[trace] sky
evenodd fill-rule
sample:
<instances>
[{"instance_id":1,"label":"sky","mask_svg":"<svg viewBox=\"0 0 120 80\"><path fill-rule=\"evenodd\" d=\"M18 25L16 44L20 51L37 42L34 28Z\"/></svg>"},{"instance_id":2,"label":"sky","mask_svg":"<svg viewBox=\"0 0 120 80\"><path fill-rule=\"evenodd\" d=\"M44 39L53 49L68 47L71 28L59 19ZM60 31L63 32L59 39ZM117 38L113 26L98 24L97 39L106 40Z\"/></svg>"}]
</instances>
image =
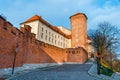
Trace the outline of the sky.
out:
<instances>
[{"instance_id":1,"label":"sky","mask_svg":"<svg viewBox=\"0 0 120 80\"><path fill-rule=\"evenodd\" d=\"M87 23L87 28L88 30L92 29L96 29L97 28L97 24L104 21L107 21L113 24L118 26L119 28L120 22L120 0L0 0L0 15L2 15L16 27L19 28L20 24L21 23L23 22L34 15L36 15L36 14L40 16L51 24L57 26L63 26L69 29L71 29L70 22L70 16L74 14L79 12L84 13L86 14L88 18Z\"/></svg>"}]
</instances>

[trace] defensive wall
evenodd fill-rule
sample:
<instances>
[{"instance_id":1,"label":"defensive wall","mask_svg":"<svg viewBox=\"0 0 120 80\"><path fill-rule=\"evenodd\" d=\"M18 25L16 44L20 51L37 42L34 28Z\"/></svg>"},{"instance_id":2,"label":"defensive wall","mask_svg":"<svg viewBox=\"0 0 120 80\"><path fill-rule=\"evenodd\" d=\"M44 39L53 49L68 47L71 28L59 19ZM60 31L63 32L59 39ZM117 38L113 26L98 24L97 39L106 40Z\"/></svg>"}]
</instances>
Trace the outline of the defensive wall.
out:
<instances>
[{"instance_id":1,"label":"defensive wall","mask_svg":"<svg viewBox=\"0 0 120 80\"><path fill-rule=\"evenodd\" d=\"M24 26L19 29L13 26L11 23L1 16L0 17L0 71L4 71L8 69L10 69L11 70L15 56L16 53L15 67L17 68L17 67L26 69L29 68L43 67L56 65L66 63L85 63L88 58L88 55L86 51L82 48L81 47L77 48L73 48L63 49L46 43L39 41L35 38L36 35L32 33L31 32L31 27L27 25ZM16 50L18 47L18 52L16 52Z\"/></svg>"}]
</instances>

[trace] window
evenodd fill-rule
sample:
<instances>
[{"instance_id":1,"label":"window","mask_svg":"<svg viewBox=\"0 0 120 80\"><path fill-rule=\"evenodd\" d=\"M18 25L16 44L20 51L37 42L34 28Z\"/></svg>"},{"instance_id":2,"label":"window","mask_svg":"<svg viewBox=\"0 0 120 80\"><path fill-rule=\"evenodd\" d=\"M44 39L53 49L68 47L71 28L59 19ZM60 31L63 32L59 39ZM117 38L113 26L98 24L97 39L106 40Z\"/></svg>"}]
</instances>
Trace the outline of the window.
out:
<instances>
[{"instance_id":1,"label":"window","mask_svg":"<svg viewBox=\"0 0 120 80\"><path fill-rule=\"evenodd\" d=\"M49 32L49 37L51 34L51 32Z\"/></svg>"},{"instance_id":2,"label":"window","mask_svg":"<svg viewBox=\"0 0 120 80\"><path fill-rule=\"evenodd\" d=\"M78 43L78 39L76 39L77 44Z\"/></svg>"},{"instance_id":3,"label":"window","mask_svg":"<svg viewBox=\"0 0 120 80\"><path fill-rule=\"evenodd\" d=\"M47 35L47 31L46 29L46 33Z\"/></svg>"},{"instance_id":4,"label":"window","mask_svg":"<svg viewBox=\"0 0 120 80\"><path fill-rule=\"evenodd\" d=\"M55 39L55 43L56 45L56 41Z\"/></svg>"},{"instance_id":5,"label":"window","mask_svg":"<svg viewBox=\"0 0 120 80\"><path fill-rule=\"evenodd\" d=\"M44 28L42 26L42 31L44 31Z\"/></svg>"},{"instance_id":6,"label":"window","mask_svg":"<svg viewBox=\"0 0 120 80\"><path fill-rule=\"evenodd\" d=\"M69 52L70 54L70 51Z\"/></svg>"},{"instance_id":7,"label":"window","mask_svg":"<svg viewBox=\"0 0 120 80\"><path fill-rule=\"evenodd\" d=\"M49 41L50 43L51 39L49 36Z\"/></svg>"},{"instance_id":8,"label":"window","mask_svg":"<svg viewBox=\"0 0 120 80\"><path fill-rule=\"evenodd\" d=\"M76 29L76 34L78 31L78 29Z\"/></svg>"},{"instance_id":9,"label":"window","mask_svg":"<svg viewBox=\"0 0 120 80\"><path fill-rule=\"evenodd\" d=\"M58 44L59 46L59 42L58 40Z\"/></svg>"},{"instance_id":10,"label":"window","mask_svg":"<svg viewBox=\"0 0 120 80\"><path fill-rule=\"evenodd\" d=\"M43 32L41 35L41 38L43 38Z\"/></svg>"},{"instance_id":11,"label":"window","mask_svg":"<svg viewBox=\"0 0 120 80\"><path fill-rule=\"evenodd\" d=\"M75 54L75 51L72 51L72 54Z\"/></svg>"},{"instance_id":12,"label":"window","mask_svg":"<svg viewBox=\"0 0 120 80\"><path fill-rule=\"evenodd\" d=\"M54 37L54 34L52 34L52 37Z\"/></svg>"},{"instance_id":13,"label":"window","mask_svg":"<svg viewBox=\"0 0 120 80\"><path fill-rule=\"evenodd\" d=\"M47 40L47 36L46 34L45 40Z\"/></svg>"},{"instance_id":14,"label":"window","mask_svg":"<svg viewBox=\"0 0 120 80\"><path fill-rule=\"evenodd\" d=\"M52 38L52 42L53 44L53 40Z\"/></svg>"},{"instance_id":15,"label":"window","mask_svg":"<svg viewBox=\"0 0 120 80\"><path fill-rule=\"evenodd\" d=\"M3 29L8 30L8 27L6 26L4 26Z\"/></svg>"},{"instance_id":16,"label":"window","mask_svg":"<svg viewBox=\"0 0 120 80\"><path fill-rule=\"evenodd\" d=\"M78 34L76 32L76 37L78 37Z\"/></svg>"},{"instance_id":17,"label":"window","mask_svg":"<svg viewBox=\"0 0 120 80\"><path fill-rule=\"evenodd\" d=\"M64 42L63 47L65 47L65 43Z\"/></svg>"},{"instance_id":18,"label":"window","mask_svg":"<svg viewBox=\"0 0 120 80\"><path fill-rule=\"evenodd\" d=\"M56 34L55 37L56 39Z\"/></svg>"},{"instance_id":19,"label":"window","mask_svg":"<svg viewBox=\"0 0 120 80\"><path fill-rule=\"evenodd\" d=\"M12 29L11 32L12 34L16 35L16 34Z\"/></svg>"},{"instance_id":20,"label":"window","mask_svg":"<svg viewBox=\"0 0 120 80\"><path fill-rule=\"evenodd\" d=\"M59 36L58 37L59 39Z\"/></svg>"},{"instance_id":21,"label":"window","mask_svg":"<svg viewBox=\"0 0 120 80\"><path fill-rule=\"evenodd\" d=\"M62 47L62 43L61 41L61 45Z\"/></svg>"},{"instance_id":22,"label":"window","mask_svg":"<svg viewBox=\"0 0 120 80\"><path fill-rule=\"evenodd\" d=\"M67 44L67 39L66 42Z\"/></svg>"}]
</instances>

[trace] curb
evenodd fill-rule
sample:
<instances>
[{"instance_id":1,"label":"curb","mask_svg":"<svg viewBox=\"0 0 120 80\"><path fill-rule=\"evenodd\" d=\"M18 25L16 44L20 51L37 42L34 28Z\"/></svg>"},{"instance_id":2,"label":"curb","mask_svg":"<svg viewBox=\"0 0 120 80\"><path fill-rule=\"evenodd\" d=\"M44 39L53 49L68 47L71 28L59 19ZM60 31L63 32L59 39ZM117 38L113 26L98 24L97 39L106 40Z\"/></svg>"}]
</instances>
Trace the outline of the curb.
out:
<instances>
[{"instance_id":1,"label":"curb","mask_svg":"<svg viewBox=\"0 0 120 80\"><path fill-rule=\"evenodd\" d=\"M114 78L115 74L114 73L111 77L103 75L102 74L98 75L97 72L95 72L96 67L95 69L96 64L94 62L93 64L89 70L88 69L88 74L91 76L98 78L102 80L116 80ZM93 70L94 68L94 72ZM96 71L97 71L97 70L96 69Z\"/></svg>"}]
</instances>

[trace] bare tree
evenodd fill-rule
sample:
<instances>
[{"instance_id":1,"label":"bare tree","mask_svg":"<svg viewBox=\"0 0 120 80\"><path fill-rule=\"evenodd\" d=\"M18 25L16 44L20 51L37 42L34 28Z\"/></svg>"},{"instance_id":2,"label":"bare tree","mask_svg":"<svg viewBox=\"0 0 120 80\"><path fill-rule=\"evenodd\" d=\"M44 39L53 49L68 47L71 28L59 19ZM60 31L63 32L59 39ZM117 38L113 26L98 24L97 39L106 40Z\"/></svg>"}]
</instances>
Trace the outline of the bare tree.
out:
<instances>
[{"instance_id":1,"label":"bare tree","mask_svg":"<svg viewBox=\"0 0 120 80\"><path fill-rule=\"evenodd\" d=\"M98 24L98 29L97 29L93 32L90 34L91 39L93 40L93 44L96 52L97 52L98 55L97 60L97 64L98 74L100 74L100 66L101 68L100 62L100 58L104 57L104 54L108 51L110 51L111 54L111 50L112 51L116 52L114 51L118 48L119 42L119 36L120 32L116 26L111 24L107 22L103 22Z\"/></svg>"}]
</instances>

